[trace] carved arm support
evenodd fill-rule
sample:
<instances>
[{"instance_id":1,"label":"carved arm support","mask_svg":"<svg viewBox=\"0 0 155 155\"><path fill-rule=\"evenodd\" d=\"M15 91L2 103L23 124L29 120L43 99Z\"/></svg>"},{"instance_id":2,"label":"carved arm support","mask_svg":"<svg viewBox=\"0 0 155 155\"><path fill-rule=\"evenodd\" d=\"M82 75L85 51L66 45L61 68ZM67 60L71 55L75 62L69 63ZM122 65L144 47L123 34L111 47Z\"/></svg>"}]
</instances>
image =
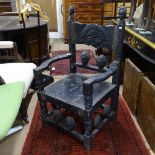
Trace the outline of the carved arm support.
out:
<instances>
[{"instance_id":1,"label":"carved arm support","mask_svg":"<svg viewBox=\"0 0 155 155\"><path fill-rule=\"evenodd\" d=\"M41 65L34 69L34 76L36 77L40 75L44 70L47 70L52 63L60 60L67 59L71 57L71 54L69 53L66 54L58 55L50 58L50 59L47 60L42 63L41 64Z\"/></svg>"},{"instance_id":2,"label":"carved arm support","mask_svg":"<svg viewBox=\"0 0 155 155\"><path fill-rule=\"evenodd\" d=\"M33 70L34 74L34 78L36 79L36 86L39 90L43 90L44 88L45 87L51 83L55 82L54 81L54 78L52 76L48 76L41 73L46 70L47 70L52 63L60 60L67 59L71 57L71 55L72 54L68 53L66 54L55 56L45 61L39 66Z\"/></svg>"},{"instance_id":3,"label":"carved arm support","mask_svg":"<svg viewBox=\"0 0 155 155\"><path fill-rule=\"evenodd\" d=\"M119 62L115 61L112 63L111 63L109 67L105 73L98 74L89 78L88 79L84 81L83 86L83 94L86 96L92 96L93 90L93 86L96 82L97 83L104 81L114 74L118 69L119 68L118 66Z\"/></svg>"},{"instance_id":4,"label":"carved arm support","mask_svg":"<svg viewBox=\"0 0 155 155\"><path fill-rule=\"evenodd\" d=\"M118 63L119 65L119 62L117 61L113 61L115 62L111 63L109 67L105 73L98 74L92 77L91 77L84 81L83 86L83 91L85 102L85 108L87 111L91 111L92 106L93 102L93 95L92 97L93 91L93 86L96 82L97 83L104 81L114 74L114 73L118 71L119 67Z\"/></svg>"}]
</instances>

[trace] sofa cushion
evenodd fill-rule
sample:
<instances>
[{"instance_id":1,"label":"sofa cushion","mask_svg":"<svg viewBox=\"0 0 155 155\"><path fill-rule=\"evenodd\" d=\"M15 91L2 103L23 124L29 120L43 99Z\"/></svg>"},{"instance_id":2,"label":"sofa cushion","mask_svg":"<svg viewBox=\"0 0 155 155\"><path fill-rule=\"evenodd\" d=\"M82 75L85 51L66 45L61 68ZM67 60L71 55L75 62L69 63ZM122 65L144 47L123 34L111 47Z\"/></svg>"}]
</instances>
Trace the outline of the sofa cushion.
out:
<instances>
[{"instance_id":1,"label":"sofa cushion","mask_svg":"<svg viewBox=\"0 0 155 155\"><path fill-rule=\"evenodd\" d=\"M5 83L9 83L19 81L24 81L25 85L24 93L23 97L24 99L27 93L28 89L29 88L33 78L33 70L36 66L35 64L31 63L6 63L4 64L0 64L0 74L3 79L4 79Z\"/></svg>"},{"instance_id":2,"label":"sofa cushion","mask_svg":"<svg viewBox=\"0 0 155 155\"><path fill-rule=\"evenodd\" d=\"M9 130L12 126L17 115L20 107L23 95L24 89L24 83L23 81L19 81L17 82L1 85L0 88L0 140L4 138Z\"/></svg>"}]
</instances>

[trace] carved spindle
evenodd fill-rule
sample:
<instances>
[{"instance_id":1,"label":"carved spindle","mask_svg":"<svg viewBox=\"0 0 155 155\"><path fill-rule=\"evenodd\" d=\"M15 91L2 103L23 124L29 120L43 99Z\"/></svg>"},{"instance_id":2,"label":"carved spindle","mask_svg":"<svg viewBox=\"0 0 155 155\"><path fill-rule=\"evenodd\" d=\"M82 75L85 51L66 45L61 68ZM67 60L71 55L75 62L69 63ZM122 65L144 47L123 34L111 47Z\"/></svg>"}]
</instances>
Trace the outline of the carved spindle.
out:
<instances>
[{"instance_id":1,"label":"carved spindle","mask_svg":"<svg viewBox=\"0 0 155 155\"><path fill-rule=\"evenodd\" d=\"M59 124L60 123L62 118L61 114L62 113L57 110L56 109L53 113L53 120L57 123L55 124Z\"/></svg>"},{"instance_id":2,"label":"carved spindle","mask_svg":"<svg viewBox=\"0 0 155 155\"><path fill-rule=\"evenodd\" d=\"M94 127L96 128L100 128L101 119L101 115L99 114L97 114L94 120Z\"/></svg>"},{"instance_id":3,"label":"carved spindle","mask_svg":"<svg viewBox=\"0 0 155 155\"><path fill-rule=\"evenodd\" d=\"M81 61L83 65L87 65L90 59L90 56L88 52L87 51L83 51L81 54Z\"/></svg>"},{"instance_id":4,"label":"carved spindle","mask_svg":"<svg viewBox=\"0 0 155 155\"><path fill-rule=\"evenodd\" d=\"M103 55L101 55L97 58L96 62L96 66L97 65L99 69L103 69L106 64L107 64L107 60L105 56Z\"/></svg>"},{"instance_id":5,"label":"carved spindle","mask_svg":"<svg viewBox=\"0 0 155 155\"><path fill-rule=\"evenodd\" d=\"M41 113L42 119L44 119L44 117L48 112L46 101L46 99L43 95L39 94L38 93L39 105L40 103Z\"/></svg>"},{"instance_id":6,"label":"carved spindle","mask_svg":"<svg viewBox=\"0 0 155 155\"><path fill-rule=\"evenodd\" d=\"M76 124L75 120L71 117L67 117L65 120L65 126L70 130L74 130L76 128Z\"/></svg>"},{"instance_id":7,"label":"carved spindle","mask_svg":"<svg viewBox=\"0 0 155 155\"><path fill-rule=\"evenodd\" d=\"M90 150L91 146L91 142L92 138L91 136L93 123L91 117L89 113L85 114L85 115L83 119L84 119L84 127L85 131L84 136L84 145L87 150Z\"/></svg>"},{"instance_id":8,"label":"carved spindle","mask_svg":"<svg viewBox=\"0 0 155 155\"><path fill-rule=\"evenodd\" d=\"M127 18L126 17L127 9L125 6L121 6L119 10L119 16L120 20L123 19Z\"/></svg>"}]
</instances>

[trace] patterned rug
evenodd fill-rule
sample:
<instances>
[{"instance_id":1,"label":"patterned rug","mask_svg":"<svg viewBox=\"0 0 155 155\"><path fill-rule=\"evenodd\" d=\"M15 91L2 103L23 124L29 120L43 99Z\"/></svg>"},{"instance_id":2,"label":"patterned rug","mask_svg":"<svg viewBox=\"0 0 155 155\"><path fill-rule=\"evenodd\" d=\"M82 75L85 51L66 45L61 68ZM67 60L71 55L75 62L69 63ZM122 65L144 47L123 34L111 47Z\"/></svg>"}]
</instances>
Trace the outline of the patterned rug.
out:
<instances>
[{"instance_id":1,"label":"patterned rug","mask_svg":"<svg viewBox=\"0 0 155 155\"><path fill-rule=\"evenodd\" d=\"M37 104L34 114L29 133L27 137L22 151L22 155L150 155L142 139L140 134L135 125L130 112L122 96L119 99L119 105L117 119L116 121L110 123L104 128L98 134L93 141L93 146L91 151L87 151L84 149L82 144L71 136L62 132L51 126L49 127L45 127L42 122L40 116L40 111L39 104Z\"/></svg>"},{"instance_id":2,"label":"patterned rug","mask_svg":"<svg viewBox=\"0 0 155 155\"><path fill-rule=\"evenodd\" d=\"M69 74L69 59L64 59L66 60L61 60L57 62L54 62L51 67L51 68L55 68L55 70L51 70L51 74L54 75L64 75ZM93 53L94 52L90 50L86 50L84 51L88 51L88 52L90 56L89 64L94 65L96 65L96 61L95 57ZM91 71L86 69L79 68L78 67L77 72L82 73L91 74L96 73L95 71ZM83 51L84 50L77 50L76 55L76 60L77 62L81 62L80 55ZM68 51L54 51L52 55L53 56L64 54L68 53Z\"/></svg>"}]
</instances>

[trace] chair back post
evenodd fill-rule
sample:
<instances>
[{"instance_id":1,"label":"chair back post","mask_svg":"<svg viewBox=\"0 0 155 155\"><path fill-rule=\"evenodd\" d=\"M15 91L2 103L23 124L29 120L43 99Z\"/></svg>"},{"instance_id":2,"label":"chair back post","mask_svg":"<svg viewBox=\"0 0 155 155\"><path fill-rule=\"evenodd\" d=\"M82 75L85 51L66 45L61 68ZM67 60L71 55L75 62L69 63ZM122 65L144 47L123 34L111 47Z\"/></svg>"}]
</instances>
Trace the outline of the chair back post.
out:
<instances>
[{"instance_id":1,"label":"chair back post","mask_svg":"<svg viewBox=\"0 0 155 155\"><path fill-rule=\"evenodd\" d=\"M123 7L120 7L119 12L119 20L120 18L118 25L116 27L116 31L115 31L113 43L115 47L115 60L118 66L118 71L113 75L112 79L112 83L117 85L117 86L114 92L112 100L113 100L112 103L113 101L112 109L116 110L117 111L118 106L117 102L118 103L119 90L120 86L120 74L122 58L122 50L124 37L125 23L126 11L127 11L125 6L121 6ZM115 37L116 36L118 37Z\"/></svg>"},{"instance_id":2,"label":"chair back post","mask_svg":"<svg viewBox=\"0 0 155 155\"><path fill-rule=\"evenodd\" d=\"M113 49L115 49L115 59L119 64L120 65L122 58L122 51L124 36L125 25L126 11L126 7L122 6L121 6L119 10L119 20L120 18L118 25L116 27L115 32L113 38L114 36L113 43Z\"/></svg>"},{"instance_id":3,"label":"chair back post","mask_svg":"<svg viewBox=\"0 0 155 155\"><path fill-rule=\"evenodd\" d=\"M69 10L68 25L68 37L69 35L68 39L69 47L69 52L72 54L70 60L70 72L72 73L76 73L77 69L75 65L74 65L76 62L76 51L75 42L74 44L72 38L73 36L72 31L73 33L72 29L72 25L74 21L74 7L72 6L70 6Z\"/></svg>"}]
</instances>

